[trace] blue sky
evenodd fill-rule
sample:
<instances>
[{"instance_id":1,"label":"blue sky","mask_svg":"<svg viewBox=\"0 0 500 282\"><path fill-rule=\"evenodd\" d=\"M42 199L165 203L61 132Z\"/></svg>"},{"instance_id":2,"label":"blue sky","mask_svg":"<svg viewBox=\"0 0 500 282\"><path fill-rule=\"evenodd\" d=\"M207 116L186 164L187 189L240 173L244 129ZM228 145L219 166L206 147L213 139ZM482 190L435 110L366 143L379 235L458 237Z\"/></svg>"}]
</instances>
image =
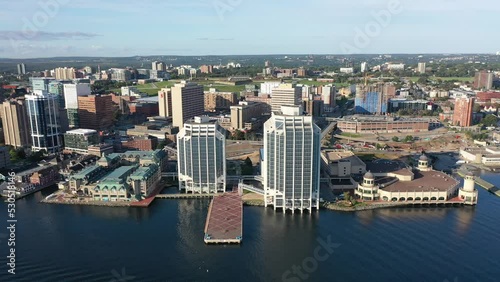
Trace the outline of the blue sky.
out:
<instances>
[{"instance_id":1,"label":"blue sky","mask_svg":"<svg viewBox=\"0 0 500 282\"><path fill-rule=\"evenodd\" d=\"M64 56L123 56L146 55L221 55L244 54L332 54L355 53L493 53L500 50L500 38L494 22L500 11L500 5L497 0L353 0L349 1L321 0L146 0L139 1L113 0L0 0L0 57L17 58ZM376 14L386 16L384 21L377 19Z\"/></svg>"}]
</instances>

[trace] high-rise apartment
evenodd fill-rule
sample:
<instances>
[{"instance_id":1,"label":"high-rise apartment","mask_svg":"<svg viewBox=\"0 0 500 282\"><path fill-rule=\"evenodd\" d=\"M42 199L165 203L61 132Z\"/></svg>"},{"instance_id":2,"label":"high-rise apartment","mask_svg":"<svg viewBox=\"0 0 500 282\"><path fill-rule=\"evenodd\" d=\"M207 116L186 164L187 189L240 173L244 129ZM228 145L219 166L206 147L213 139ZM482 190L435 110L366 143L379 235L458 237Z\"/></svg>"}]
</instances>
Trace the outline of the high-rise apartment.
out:
<instances>
[{"instance_id":1,"label":"high-rise apartment","mask_svg":"<svg viewBox=\"0 0 500 282\"><path fill-rule=\"evenodd\" d=\"M320 165L320 129L313 121L312 116L301 116L302 109L298 107L288 107L284 106L281 115L274 115L264 124L264 154L262 164L262 172L266 206L271 205L276 209L291 210L309 210L319 207Z\"/></svg>"},{"instance_id":2,"label":"high-rise apartment","mask_svg":"<svg viewBox=\"0 0 500 282\"><path fill-rule=\"evenodd\" d=\"M19 75L26 74L26 67L24 63L19 64L17 66L17 70Z\"/></svg>"},{"instance_id":3,"label":"high-rise apartment","mask_svg":"<svg viewBox=\"0 0 500 282\"><path fill-rule=\"evenodd\" d=\"M112 125L113 119L113 104L111 95L89 95L85 96L78 96L78 112L79 124L81 128L92 129L99 131L109 130Z\"/></svg>"},{"instance_id":4,"label":"high-rise apartment","mask_svg":"<svg viewBox=\"0 0 500 282\"><path fill-rule=\"evenodd\" d=\"M464 127L468 127L472 126L473 109L475 100L474 98L458 98L455 102L454 112L452 122L453 125Z\"/></svg>"},{"instance_id":5,"label":"high-rise apartment","mask_svg":"<svg viewBox=\"0 0 500 282\"><path fill-rule=\"evenodd\" d=\"M56 68L54 72L55 72L55 78L58 80L71 80L76 78L76 69L74 68L69 68L65 67L63 68Z\"/></svg>"},{"instance_id":6,"label":"high-rise apartment","mask_svg":"<svg viewBox=\"0 0 500 282\"><path fill-rule=\"evenodd\" d=\"M424 74L426 71L426 63L424 62L420 62L419 64L418 62L417 72L421 74Z\"/></svg>"},{"instance_id":7,"label":"high-rise apartment","mask_svg":"<svg viewBox=\"0 0 500 282\"><path fill-rule=\"evenodd\" d=\"M60 115L58 97L59 96L50 94L46 91L41 91L37 90L30 94L25 96L26 100L26 104L31 136L32 151L39 151L44 150L48 153L55 153L61 150L62 142L62 136L59 113Z\"/></svg>"},{"instance_id":8,"label":"high-rise apartment","mask_svg":"<svg viewBox=\"0 0 500 282\"><path fill-rule=\"evenodd\" d=\"M203 86L195 83L183 81L181 83L175 84L175 86L171 88L172 96L172 104L173 122L173 126L176 126L180 128L184 127L184 122L193 118L196 116L201 116L204 112L204 95Z\"/></svg>"},{"instance_id":9,"label":"high-rise apartment","mask_svg":"<svg viewBox=\"0 0 500 282\"><path fill-rule=\"evenodd\" d=\"M225 192L226 178L225 137L223 129L216 123L210 123L208 117L196 117L191 121L185 123L183 128L177 136L178 160L179 184L179 189L187 192L196 193L214 193Z\"/></svg>"},{"instance_id":10,"label":"high-rise apartment","mask_svg":"<svg viewBox=\"0 0 500 282\"><path fill-rule=\"evenodd\" d=\"M332 85L328 86L322 86L321 93L322 99L324 103L325 110L327 111L331 111L331 109L335 108L336 104L336 99L335 101L336 95L336 87Z\"/></svg>"},{"instance_id":11,"label":"high-rise apartment","mask_svg":"<svg viewBox=\"0 0 500 282\"><path fill-rule=\"evenodd\" d=\"M363 73L367 71L368 71L368 63L366 62L362 62L361 65L361 72Z\"/></svg>"},{"instance_id":12,"label":"high-rise apartment","mask_svg":"<svg viewBox=\"0 0 500 282\"><path fill-rule=\"evenodd\" d=\"M2 122L5 140L5 144L18 148L28 146L31 142L29 126L28 121L27 111L24 98L19 98L6 101L1 105L2 109Z\"/></svg>"},{"instance_id":13,"label":"high-rise apartment","mask_svg":"<svg viewBox=\"0 0 500 282\"><path fill-rule=\"evenodd\" d=\"M167 88L163 88L158 92L159 108L159 116L164 117L172 117L172 94L171 89Z\"/></svg>"},{"instance_id":14,"label":"high-rise apartment","mask_svg":"<svg viewBox=\"0 0 500 282\"><path fill-rule=\"evenodd\" d=\"M494 74L491 72L486 71L482 71L476 72L474 82L474 88L477 89L489 90L492 89L493 85Z\"/></svg>"},{"instance_id":15,"label":"high-rise apartment","mask_svg":"<svg viewBox=\"0 0 500 282\"><path fill-rule=\"evenodd\" d=\"M80 84L64 84L63 86L64 90L64 94L65 108L67 112L69 127L74 128L79 127L78 110L78 96L86 96L91 94L91 89L90 84L86 83L82 83Z\"/></svg>"},{"instance_id":16,"label":"high-rise apartment","mask_svg":"<svg viewBox=\"0 0 500 282\"><path fill-rule=\"evenodd\" d=\"M297 106L301 105L302 101L302 91L301 87L297 87L296 83L283 83L276 88L272 89L272 97L271 108L272 112L277 113L281 111L281 106Z\"/></svg>"}]
</instances>

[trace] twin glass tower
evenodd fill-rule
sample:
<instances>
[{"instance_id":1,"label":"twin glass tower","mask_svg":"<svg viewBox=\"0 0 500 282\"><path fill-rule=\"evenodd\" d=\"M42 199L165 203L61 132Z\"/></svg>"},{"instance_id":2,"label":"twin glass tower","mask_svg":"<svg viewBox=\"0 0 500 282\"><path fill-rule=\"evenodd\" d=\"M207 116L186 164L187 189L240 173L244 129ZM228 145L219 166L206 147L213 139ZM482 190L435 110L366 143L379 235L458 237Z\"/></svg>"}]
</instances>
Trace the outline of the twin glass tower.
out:
<instances>
[{"instance_id":1,"label":"twin glass tower","mask_svg":"<svg viewBox=\"0 0 500 282\"><path fill-rule=\"evenodd\" d=\"M311 116L303 116L301 106L282 106L282 114L274 115L264 124L264 155L262 163L262 175L264 180L265 206L272 205L275 209L289 210L293 211L298 210L304 211L319 207L320 165L320 145L321 133L320 129L314 122Z\"/></svg>"},{"instance_id":2,"label":"twin glass tower","mask_svg":"<svg viewBox=\"0 0 500 282\"><path fill-rule=\"evenodd\" d=\"M312 210L319 207L320 168L320 145L321 133L320 129L314 122L312 117L302 115L302 109L298 106L283 106L281 114L274 114L264 125L264 151L261 166L265 206L272 206L277 209L296 211ZM225 131L216 123L211 123L207 117L196 117L193 121L187 122L177 136L178 156L179 189L184 190L188 193L225 193L226 178Z\"/></svg>"}]
</instances>

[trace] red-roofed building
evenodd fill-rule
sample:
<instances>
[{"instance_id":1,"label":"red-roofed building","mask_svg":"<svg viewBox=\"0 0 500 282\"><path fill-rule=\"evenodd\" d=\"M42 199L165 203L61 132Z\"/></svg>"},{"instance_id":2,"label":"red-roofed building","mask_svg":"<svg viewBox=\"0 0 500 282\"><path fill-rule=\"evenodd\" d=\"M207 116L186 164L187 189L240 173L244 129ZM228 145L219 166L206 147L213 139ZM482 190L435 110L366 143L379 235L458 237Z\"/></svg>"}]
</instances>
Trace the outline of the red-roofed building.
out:
<instances>
[{"instance_id":1,"label":"red-roofed building","mask_svg":"<svg viewBox=\"0 0 500 282\"><path fill-rule=\"evenodd\" d=\"M478 92L477 95L477 103L483 104L487 103L490 103L492 99L500 99L500 92L489 91L487 92Z\"/></svg>"}]
</instances>

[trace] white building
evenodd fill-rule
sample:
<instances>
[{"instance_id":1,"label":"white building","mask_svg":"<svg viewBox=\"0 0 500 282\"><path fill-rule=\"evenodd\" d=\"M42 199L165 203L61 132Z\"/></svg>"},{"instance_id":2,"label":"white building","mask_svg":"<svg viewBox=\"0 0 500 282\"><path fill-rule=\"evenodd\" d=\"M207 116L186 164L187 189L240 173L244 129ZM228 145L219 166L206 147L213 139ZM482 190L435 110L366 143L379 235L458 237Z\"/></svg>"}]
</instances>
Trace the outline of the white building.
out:
<instances>
[{"instance_id":1,"label":"white building","mask_svg":"<svg viewBox=\"0 0 500 282\"><path fill-rule=\"evenodd\" d=\"M272 94L272 90L278 87L281 83L280 81L277 81L273 82L269 82L261 83L260 92L261 94L265 94L269 95Z\"/></svg>"},{"instance_id":2,"label":"white building","mask_svg":"<svg viewBox=\"0 0 500 282\"><path fill-rule=\"evenodd\" d=\"M340 68L340 73L349 74L350 74L354 73L354 69L351 67L347 68Z\"/></svg>"},{"instance_id":3,"label":"white building","mask_svg":"<svg viewBox=\"0 0 500 282\"><path fill-rule=\"evenodd\" d=\"M193 121L185 123L183 128L177 135L179 185L180 190L185 189L186 192L197 193L224 193L226 184L225 135L223 129L216 123L210 123L208 117L195 117Z\"/></svg>"},{"instance_id":4,"label":"white building","mask_svg":"<svg viewBox=\"0 0 500 282\"><path fill-rule=\"evenodd\" d=\"M272 89L272 93L271 108L272 112L279 113L282 106L297 106L301 105L302 95L302 89L293 83L283 83L276 88Z\"/></svg>"},{"instance_id":5,"label":"white building","mask_svg":"<svg viewBox=\"0 0 500 282\"><path fill-rule=\"evenodd\" d=\"M472 205L476 205L478 201L478 192L476 188L475 190L475 179L473 174L469 172L465 175L464 180L464 186L459 192L459 197L466 202L465 203L465 204Z\"/></svg>"},{"instance_id":6,"label":"white building","mask_svg":"<svg viewBox=\"0 0 500 282\"><path fill-rule=\"evenodd\" d=\"M417 72L421 74L424 74L426 71L426 63L424 62L420 62L422 63L418 63Z\"/></svg>"},{"instance_id":7,"label":"white building","mask_svg":"<svg viewBox=\"0 0 500 282\"><path fill-rule=\"evenodd\" d=\"M136 88L138 87L128 86L123 86L125 87L121 87L121 96L131 96L141 98L142 96L141 92Z\"/></svg>"},{"instance_id":8,"label":"white building","mask_svg":"<svg viewBox=\"0 0 500 282\"><path fill-rule=\"evenodd\" d=\"M433 170L429 163L428 158L424 155L419 158L417 167L413 170L409 168L405 168L394 171L390 170L373 173L369 171L365 175L363 180L355 191L355 195L360 199L366 201L404 202L409 203L436 203L449 201L456 197L459 183L456 179L444 173ZM385 166L382 162L379 166Z\"/></svg>"},{"instance_id":9,"label":"white building","mask_svg":"<svg viewBox=\"0 0 500 282\"><path fill-rule=\"evenodd\" d=\"M32 145L32 151L39 151L44 150L48 153L55 153L61 150L62 142L59 105L58 96L50 94L46 91L38 90L29 95L25 95L29 122L31 131Z\"/></svg>"},{"instance_id":10,"label":"white building","mask_svg":"<svg viewBox=\"0 0 500 282\"><path fill-rule=\"evenodd\" d=\"M332 85L328 86L322 86L322 99L324 103L324 108L325 112L331 112L336 105L336 87Z\"/></svg>"},{"instance_id":11,"label":"white building","mask_svg":"<svg viewBox=\"0 0 500 282\"><path fill-rule=\"evenodd\" d=\"M368 71L368 63L366 62L362 62L361 65L361 72L363 73L367 71Z\"/></svg>"},{"instance_id":12,"label":"white building","mask_svg":"<svg viewBox=\"0 0 500 282\"><path fill-rule=\"evenodd\" d=\"M91 89L90 84L86 83L82 83L80 84L64 84L63 86L64 90L65 108L68 109L78 109L78 96L82 96L91 95Z\"/></svg>"},{"instance_id":13,"label":"white building","mask_svg":"<svg viewBox=\"0 0 500 282\"><path fill-rule=\"evenodd\" d=\"M391 63L387 64L388 71L389 70L404 70L405 68L405 64L400 63L398 64Z\"/></svg>"},{"instance_id":14,"label":"white building","mask_svg":"<svg viewBox=\"0 0 500 282\"><path fill-rule=\"evenodd\" d=\"M281 115L274 115L264 124L264 158L262 162L262 172L266 206L271 205L276 209L280 208L284 211L289 210L309 210L319 207L320 165L320 129L315 124L311 116L301 116L302 107L283 107Z\"/></svg>"}]
</instances>

